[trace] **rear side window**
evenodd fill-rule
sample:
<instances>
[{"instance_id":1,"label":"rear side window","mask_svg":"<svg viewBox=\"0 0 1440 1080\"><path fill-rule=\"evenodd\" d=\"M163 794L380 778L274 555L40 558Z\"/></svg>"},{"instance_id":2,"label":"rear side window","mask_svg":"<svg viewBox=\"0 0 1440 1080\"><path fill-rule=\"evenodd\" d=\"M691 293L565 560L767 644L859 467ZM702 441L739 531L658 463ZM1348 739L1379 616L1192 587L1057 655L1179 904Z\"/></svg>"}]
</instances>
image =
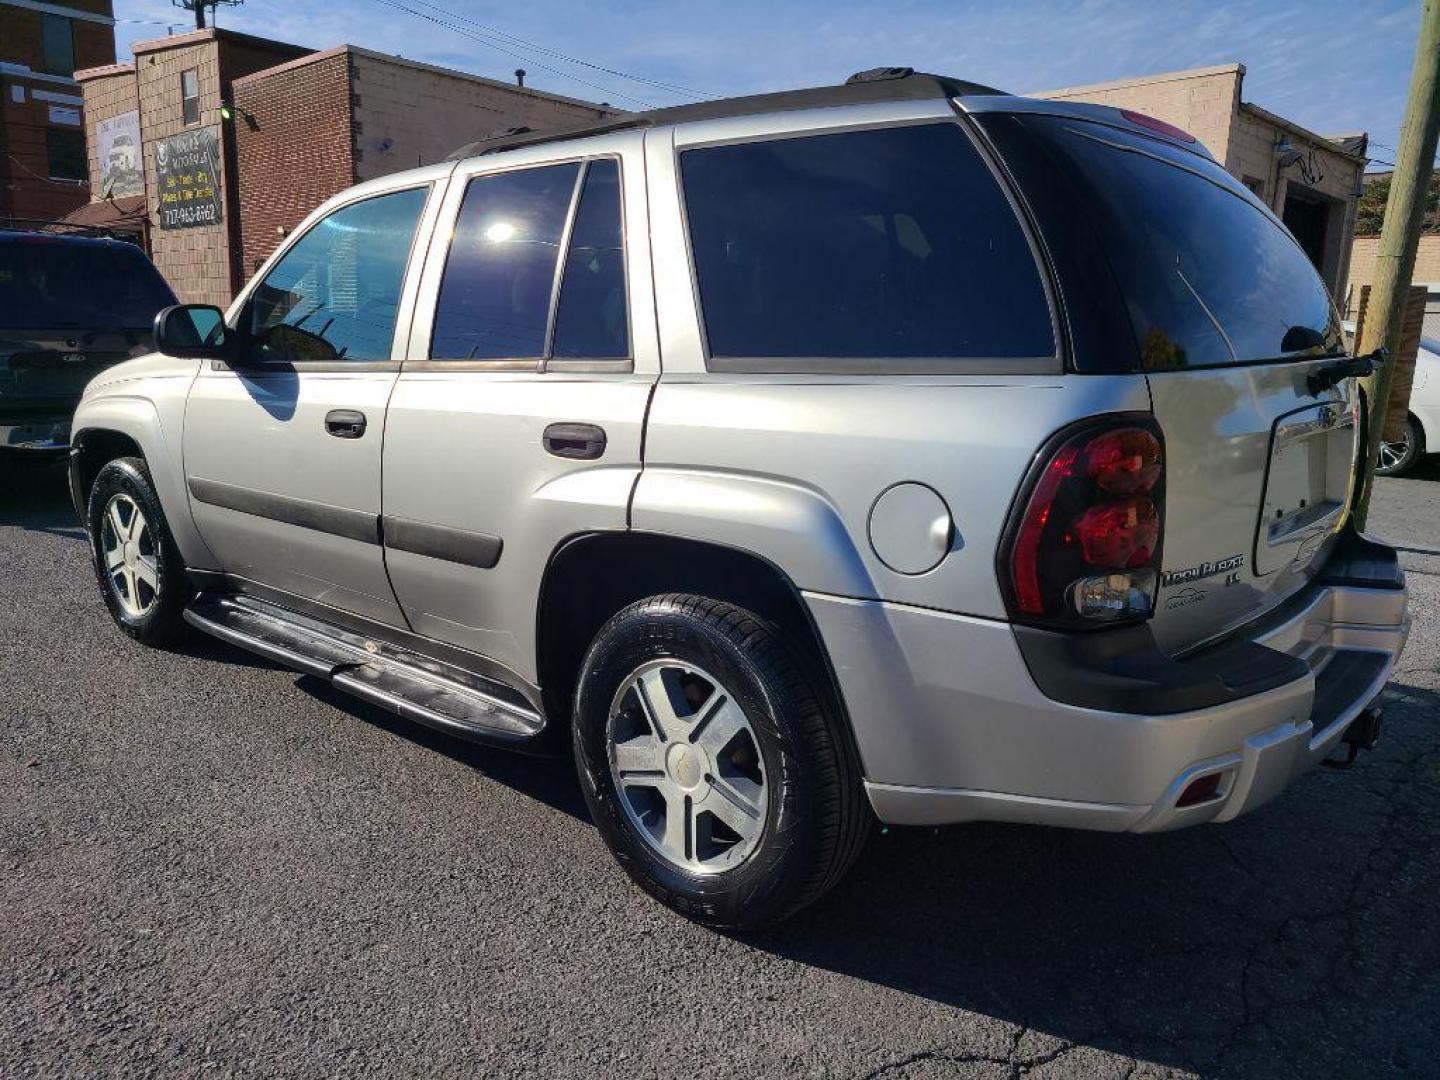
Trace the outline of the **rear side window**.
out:
<instances>
[{"instance_id":1,"label":"rear side window","mask_svg":"<svg viewBox=\"0 0 1440 1080\"><path fill-rule=\"evenodd\" d=\"M1067 176L1078 199L1071 212L1082 212L1093 223L1123 293L1144 370L1160 370L1320 356L1343 351L1343 342L1327 290L1304 251L1241 183L1217 164L1152 139L1108 126L1060 117L1025 116L1018 122L1042 146L1051 164Z\"/></svg>"},{"instance_id":2,"label":"rear side window","mask_svg":"<svg viewBox=\"0 0 1440 1080\"><path fill-rule=\"evenodd\" d=\"M692 252L710 355L721 366L804 370L804 358L851 360L862 368L874 361L1049 358L1055 354L1051 315L1036 261L1011 206L974 146L955 123L938 123L685 150L680 159Z\"/></svg>"},{"instance_id":3,"label":"rear side window","mask_svg":"<svg viewBox=\"0 0 1440 1080\"><path fill-rule=\"evenodd\" d=\"M469 182L458 218L440 290L431 348L431 358L461 360L538 359L544 352L557 260L580 166L573 163L480 176Z\"/></svg>"},{"instance_id":4,"label":"rear side window","mask_svg":"<svg viewBox=\"0 0 1440 1080\"><path fill-rule=\"evenodd\" d=\"M564 359L595 358L621 358L629 356L627 308L618 162L611 158L592 162L588 167L570 239L556 315L552 356Z\"/></svg>"},{"instance_id":5,"label":"rear side window","mask_svg":"<svg viewBox=\"0 0 1440 1080\"><path fill-rule=\"evenodd\" d=\"M480 176L469 181L460 209L438 296L430 353L431 360L470 361L534 361L538 368L543 359L621 359L630 357L619 162L611 157L588 162L550 165Z\"/></svg>"}]
</instances>

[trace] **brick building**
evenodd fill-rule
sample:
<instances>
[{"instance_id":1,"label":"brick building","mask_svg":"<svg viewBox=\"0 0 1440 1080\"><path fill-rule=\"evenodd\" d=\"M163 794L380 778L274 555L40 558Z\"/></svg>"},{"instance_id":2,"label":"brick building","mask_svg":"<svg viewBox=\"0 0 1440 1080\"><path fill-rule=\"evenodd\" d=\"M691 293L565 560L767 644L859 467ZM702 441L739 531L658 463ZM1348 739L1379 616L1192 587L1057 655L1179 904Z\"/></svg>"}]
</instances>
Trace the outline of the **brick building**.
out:
<instances>
[{"instance_id":1,"label":"brick building","mask_svg":"<svg viewBox=\"0 0 1440 1080\"><path fill-rule=\"evenodd\" d=\"M307 54L304 48L222 29L210 28L134 44L134 62L108 65L76 72L86 103L87 157L94 201L115 201L117 212L125 212L130 200L148 217L151 256L182 301L226 304L243 280L239 270L239 226L232 211L236 181L234 130L220 115L235 79ZM129 140L134 156L134 171L120 168L126 146L116 149L116 140Z\"/></svg>"},{"instance_id":2,"label":"brick building","mask_svg":"<svg viewBox=\"0 0 1440 1080\"><path fill-rule=\"evenodd\" d=\"M1356 209L1366 157L1367 137L1363 134L1324 137L1241 99L1245 66L1232 64L1041 92L1032 96L1090 102L1131 109L1165 120L1193 134L1231 174L1237 177L1280 216L1307 252L1337 299L1342 299L1347 282Z\"/></svg>"},{"instance_id":3,"label":"brick building","mask_svg":"<svg viewBox=\"0 0 1440 1080\"><path fill-rule=\"evenodd\" d=\"M89 201L81 89L73 76L77 69L110 63L115 59L114 24L111 0L68 0L42 3L37 0L0 0L0 226L55 220Z\"/></svg>"},{"instance_id":4,"label":"brick building","mask_svg":"<svg viewBox=\"0 0 1440 1080\"><path fill-rule=\"evenodd\" d=\"M465 142L518 125L539 129L578 125L610 115L614 110L595 104L343 44L234 81L242 264L248 276L304 216L331 195L355 183L416 166L440 161Z\"/></svg>"},{"instance_id":5,"label":"brick building","mask_svg":"<svg viewBox=\"0 0 1440 1080\"><path fill-rule=\"evenodd\" d=\"M85 99L88 164L93 202L70 219L92 221L138 213L148 219L151 257L183 301L225 305L284 235L326 198L362 180L442 159L458 146L484 134L520 124L537 128L578 123L610 114L609 108L348 46L318 52L221 29L207 29L134 44L134 63L104 65L76 73Z\"/></svg>"}]
</instances>

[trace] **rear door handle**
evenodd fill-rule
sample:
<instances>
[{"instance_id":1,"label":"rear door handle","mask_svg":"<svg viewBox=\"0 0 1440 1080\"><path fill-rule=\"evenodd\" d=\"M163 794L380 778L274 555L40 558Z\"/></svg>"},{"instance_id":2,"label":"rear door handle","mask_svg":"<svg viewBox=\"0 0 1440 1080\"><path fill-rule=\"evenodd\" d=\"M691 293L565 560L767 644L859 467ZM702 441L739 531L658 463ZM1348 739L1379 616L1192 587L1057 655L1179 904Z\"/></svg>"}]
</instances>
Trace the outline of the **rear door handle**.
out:
<instances>
[{"instance_id":1,"label":"rear door handle","mask_svg":"<svg viewBox=\"0 0 1440 1080\"><path fill-rule=\"evenodd\" d=\"M367 425L367 419L364 413L355 410L337 409L326 414L325 425L327 433L338 438L357 439L364 435Z\"/></svg>"},{"instance_id":2,"label":"rear door handle","mask_svg":"<svg viewBox=\"0 0 1440 1080\"><path fill-rule=\"evenodd\" d=\"M553 423L546 427L543 437L543 444L547 452L557 457L580 460L592 460L600 458L604 452L607 440L605 431L597 425L582 423Z\"/></svg>"}]
</instances>

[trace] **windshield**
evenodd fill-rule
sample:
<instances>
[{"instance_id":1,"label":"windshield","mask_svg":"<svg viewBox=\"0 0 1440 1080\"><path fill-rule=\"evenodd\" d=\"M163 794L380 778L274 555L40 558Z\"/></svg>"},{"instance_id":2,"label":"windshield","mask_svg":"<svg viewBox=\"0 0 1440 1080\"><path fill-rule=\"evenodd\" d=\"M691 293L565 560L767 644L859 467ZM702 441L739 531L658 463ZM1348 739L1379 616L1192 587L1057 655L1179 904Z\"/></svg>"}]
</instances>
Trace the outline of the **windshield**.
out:
<instances>
[{"instance_id":1,"label":"windshield","mask_svg":"<svg viewBox=\"0 0 1440 1080\"><path fill-rule=\"evenodd\" d=\"M44 236L22 236L0 242L0 329L39 330L57 328L91 330L148 329L159 310L176 302L174 295L142 251L128 244L74 243Z\"/></svg>"},{"instance_id":2,"label":"windshield","mask_svg":"<svg viewBox=\"0 0 1440 1080\"><path fill-rule=\"evenodd\" d=\"M1144 370L1159 370L1317 357L1344 352L1343 339L1328 291L1303 250L1251 193L1216 163L1154 139L1103 124L1056 116L1025 116L1019 121L1063 174L1098 232L1100 244L1121 288Z\"/></svg>"}]
</instances>

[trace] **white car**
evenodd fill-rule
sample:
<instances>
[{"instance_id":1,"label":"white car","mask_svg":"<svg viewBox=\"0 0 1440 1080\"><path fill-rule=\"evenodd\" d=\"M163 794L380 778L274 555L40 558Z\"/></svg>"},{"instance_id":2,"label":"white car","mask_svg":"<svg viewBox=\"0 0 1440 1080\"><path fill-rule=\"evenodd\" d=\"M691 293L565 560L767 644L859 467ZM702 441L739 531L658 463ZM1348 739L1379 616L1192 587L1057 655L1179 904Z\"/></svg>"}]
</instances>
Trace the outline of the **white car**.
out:
<instances>
[{"instance_id":1,"label":"white car","mask_svg":"<svg viewBox=\"0 0 1440 1080\"><path fill-rule=\"evenodd\" d=\"M1440 339L1422 337L1417 357L1404 438L1400 441L1382 443L1377 470L1379 475L1394 476L1408 472L1429 453L1440 453Z\"/></svg>"}]
</instances>

